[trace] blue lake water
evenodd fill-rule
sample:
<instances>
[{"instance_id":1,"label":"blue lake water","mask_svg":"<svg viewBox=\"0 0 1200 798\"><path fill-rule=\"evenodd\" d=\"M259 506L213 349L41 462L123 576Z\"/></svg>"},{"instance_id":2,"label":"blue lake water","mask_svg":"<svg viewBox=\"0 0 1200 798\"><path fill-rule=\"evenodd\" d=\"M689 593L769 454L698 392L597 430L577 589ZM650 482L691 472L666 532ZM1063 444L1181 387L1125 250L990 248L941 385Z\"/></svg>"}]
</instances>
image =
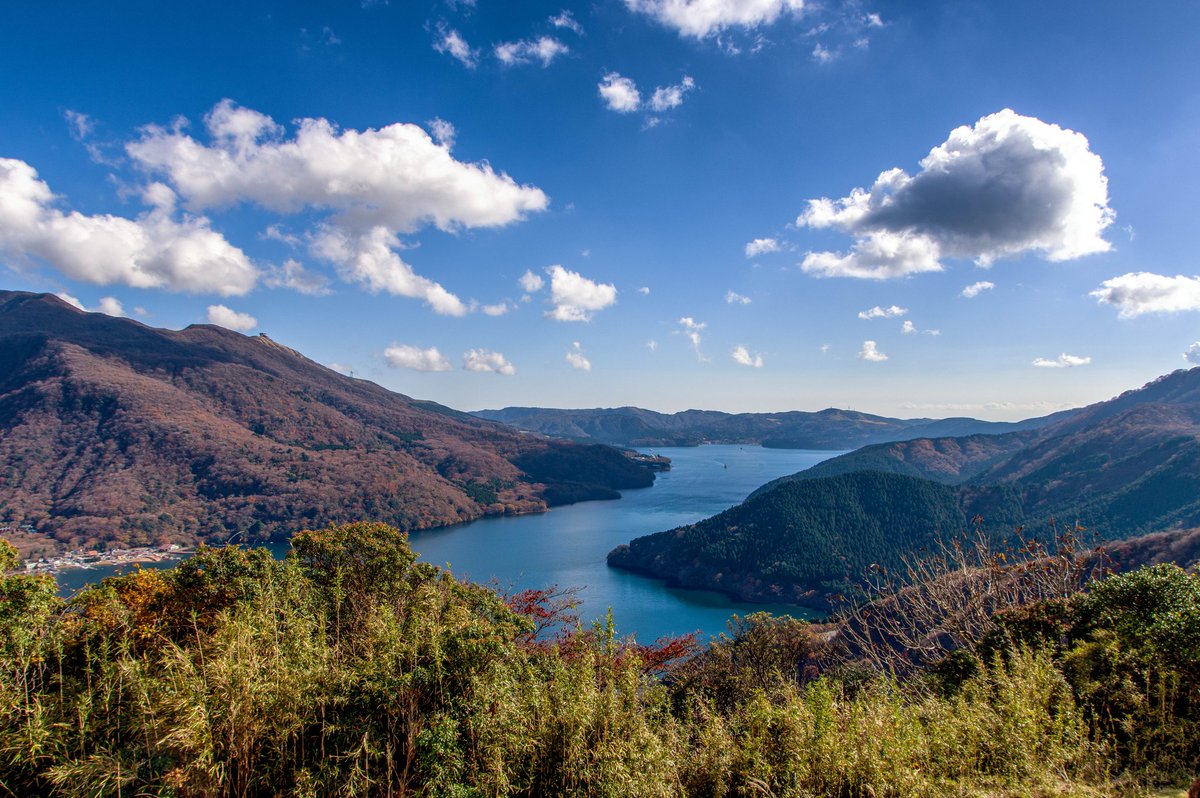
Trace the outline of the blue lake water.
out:
<instances>
[{"instance_id":1,"label":"blue lake water","mask_svg":"<svg viewBox=\"0 0 1200 798\"><path fill-rule=\"evenodd\" d=\"M668 588L664 582L607 567L606 554L632 538L700 521L738 503L757 487L775 478L803 470L840 452L770 449L753 446L710 446L682 448L668 447L643 450L672 458L672 471L658 473L654 487L625 491L620 500L588 502L554 509L543 514L485 519L452 527L413 533L409 541L422 560L447 567L458 577L488 583L509 591L552 586L579 588L580 616L587 622L603 617L611 607L618 631L648 643L661 635L699 632L703 640L725 630L730 615L765 610L809 618L815 614L796 606L738 603L713 592ZM113 567L59 573L60 586L68 591L114 573Z\"/></svg>"}]
</instances>

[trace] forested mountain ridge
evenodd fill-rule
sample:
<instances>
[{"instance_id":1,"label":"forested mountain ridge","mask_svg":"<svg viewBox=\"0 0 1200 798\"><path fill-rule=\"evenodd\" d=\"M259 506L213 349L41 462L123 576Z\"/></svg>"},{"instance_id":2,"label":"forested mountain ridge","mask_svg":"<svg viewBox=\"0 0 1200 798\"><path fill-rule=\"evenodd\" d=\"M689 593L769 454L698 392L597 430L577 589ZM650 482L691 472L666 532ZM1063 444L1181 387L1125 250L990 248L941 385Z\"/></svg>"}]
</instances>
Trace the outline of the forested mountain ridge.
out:
<instances>
[{"instance_id":1,"label":"forested mountain ridge","mask_svg":"<svg viewBox=\"0 0 1200 798\"><path fill-rule=\"evenodd\" d=\"M852 449L875 443L952 435L999 434L1036 429L1070 415L1074 410L1019 422L989 422L970 418L928 419L898 419L833 408L812 412L799 411L731 414L717 411L689 410L668 415L635 407L581 409L510 407L501 409L475 411L473 415L550 436L628 446L691 446L707 443L734 444L759 444L765 447L828 450Z\"/></svg>"},{"instance_id":2,"label":"forested mountain ridge","mask_svg":"<svg viewBox=\"0 0 1200 798\"><path fill-rule=\"evenodd\" d=\"M826 594L853 587L872 563L895 566L924 547L968 531L971 519L980 517L995 536L1005 536L1021 525L1027 535L1048 539L1053 518L1061 529L1079 525L1107 540L1200 526L1200 369L1176 372L1109 401L1092 405L1043 429L990 436L909 441L867 447L763 486L737 507L694 525L640 538L610 553L609 564L666 578L684 586L716 588L742 598L764 600L784 598L818 604Z\"/></svg>"},{"instance_id":3,"label":"forested mountain ridge","mask_svg":"<svg viewBox=\"0 0 1200 798\"><path fill-rule=\"evenodd\" d=\"M320 524L372 518L409 530L454 523L493 514L541 511L551 504L616 496L617 489L651 485L654 476L612 448L539 439L429 402L415 400L366 381L343 376L262 335L251 337L205 324L178 331L155 329L131 320L80 311L51 295L0 291L0 525L30 525L63 546L223 540L238 532L253 540Z\"/></svg>"}]
</instances>

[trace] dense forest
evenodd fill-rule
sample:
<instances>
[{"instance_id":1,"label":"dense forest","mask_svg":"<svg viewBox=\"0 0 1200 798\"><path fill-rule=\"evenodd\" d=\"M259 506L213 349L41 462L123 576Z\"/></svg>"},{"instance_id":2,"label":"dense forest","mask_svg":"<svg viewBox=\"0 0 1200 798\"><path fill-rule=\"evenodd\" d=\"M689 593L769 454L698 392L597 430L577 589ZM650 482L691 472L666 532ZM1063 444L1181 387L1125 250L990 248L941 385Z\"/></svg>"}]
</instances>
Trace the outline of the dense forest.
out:
<instances>
[{"instance_id":1,"label":"dense forest","mask_svg":"<svg viewBox=\"0 0 1200 798\"><path fill-rule=\"evenodd\" d=\"M52 577L11 574L0 578L0 781L5 795L310 796L469 795L706 796L1139 796L1155 784L1186 785L1200 757L1200 577L1167 564L1108 578L1066 549L1003 562L995 555L936 557L900 592L881 592L854 612L821 627L760 614L731 620L729 633L703 649L686 637L644 645L615 637L611 621L582 629L562 594L549 590L503 596L416 561L402 533L376 523L298 533L290 557L277 562L265 550L206 549L171 571L136 571L59 600ZM17 565L15 550L0 542L0 572Z\"/></svg>"},{"instance_id":2,"label":"dense forest","mask_svg":"<svg viewBox=\"0 0 1200 798\"><path fill-rule=\"evenodd\" d=\"M609 554L609 564L664 578L675 584L715 589L740 598L763 601L783 599L823 607L831 595L856 591L867 566L893 567L935 543L972 530L981 518L998 544L1017 534L1047 542L1064 528L1083 527L1098 540L1123 540L1147 534L1200 527L1200 368L1171 373L1137 390L1082 409L1040 430L887 443L863 448L760 487L740 505L696 524L635 539Z\"/></svg>"}]
</instances>

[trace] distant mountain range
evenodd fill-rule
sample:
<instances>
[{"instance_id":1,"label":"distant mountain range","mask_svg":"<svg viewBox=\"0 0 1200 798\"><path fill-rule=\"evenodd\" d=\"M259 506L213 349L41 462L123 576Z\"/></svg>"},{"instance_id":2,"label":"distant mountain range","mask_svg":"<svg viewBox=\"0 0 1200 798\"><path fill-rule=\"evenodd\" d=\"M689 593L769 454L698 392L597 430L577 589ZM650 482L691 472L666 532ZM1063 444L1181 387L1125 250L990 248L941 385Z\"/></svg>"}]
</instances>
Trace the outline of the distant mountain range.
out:
<instances>
[{"instance_id":1,"label":"distant mountain range","mask_svg":"<svg viewBox=\"0 0 1200 798\"><path fill-rule=\"evenodd\" d=\"M716 411L690 410L668 414L632 407L605 409L564 409L509 407L500 410L476 410L473 415L548 436L626 446L691 446L709 443L724 444L759 444L765 447L826 450L853 449L871 444L910 439L984 434L993 435L1039 429L1071 416L1071 410L1019 422L990 422L970 418L926 419L898 419L833 408L815 412L744 413L733 414Z\"/></svg>"},{"instance_id":2,"label":"distant mountain range","mask_svg":"<svg viewBox=\"0 0 1200 798\"><path fill-rule=\"evenodd\" d=\"M362 519L385 521L409 530L455 523L493 514L536 512L555 504L594 498L615 498L619 489L652 485L654 474L611 447L543 439L337 373L262 335L249 337L215 326L195 325L180 331L155 329L131 320L80 311L52 295L0 291L0 527L35 529L23 542L52 539L58 547L117 542L130 544L261 539L309 527Z\"/></svg>"},{"instance_id":3,"label":"distant mountain range","mask_svg":"<svg viewBox=\"0 0 1200 798\"><path fill-rule=\"evenodd\" d=\"M1047 538L1052 517L1066 530L1078 524L1107 539L1120 540L1149 533L1200 527L1200 369L1174 372L1138 389L1059 418L1046 426L1003 434L911 440L871 445L761 487L741 505L694 525L639 538L609 554L609 564L661 577L681 585L712 588L746 599L799 601L819 605L829 593L838 592L860 580L872 563L896 569L905 557L968 530L977 516L999 537L1022 525L1026 534Z\"/></svg>"}]
</instances>

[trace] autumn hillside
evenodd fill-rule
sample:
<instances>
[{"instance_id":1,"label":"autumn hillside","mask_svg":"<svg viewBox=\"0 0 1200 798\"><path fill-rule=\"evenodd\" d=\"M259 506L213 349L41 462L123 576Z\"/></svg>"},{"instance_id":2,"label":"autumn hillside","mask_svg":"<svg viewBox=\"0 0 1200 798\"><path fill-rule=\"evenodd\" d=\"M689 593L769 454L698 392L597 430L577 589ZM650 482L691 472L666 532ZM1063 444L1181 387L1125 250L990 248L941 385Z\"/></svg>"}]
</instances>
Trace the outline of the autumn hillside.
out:
<instances>
[{"instance_id":1,"label":"autumn hillside","mask_svg":"<svg viewBox=\"0 0 1200 798\"><path fill-rule=\"evenodd\" d=\"M549 504L616 496L618 489L651 485L654 476L612 448L549 441L339 374L264 336L249 337L214 326L194 325L180 331L155 329L131 320L80 311L53 296L0 291L0 525L30 525L56 547L110 542L153 543L224 540L239 533L253 541L310 526L370 517L410 530L454 523L494 514L544 511Z\"/></svg>"}]
</instances>

